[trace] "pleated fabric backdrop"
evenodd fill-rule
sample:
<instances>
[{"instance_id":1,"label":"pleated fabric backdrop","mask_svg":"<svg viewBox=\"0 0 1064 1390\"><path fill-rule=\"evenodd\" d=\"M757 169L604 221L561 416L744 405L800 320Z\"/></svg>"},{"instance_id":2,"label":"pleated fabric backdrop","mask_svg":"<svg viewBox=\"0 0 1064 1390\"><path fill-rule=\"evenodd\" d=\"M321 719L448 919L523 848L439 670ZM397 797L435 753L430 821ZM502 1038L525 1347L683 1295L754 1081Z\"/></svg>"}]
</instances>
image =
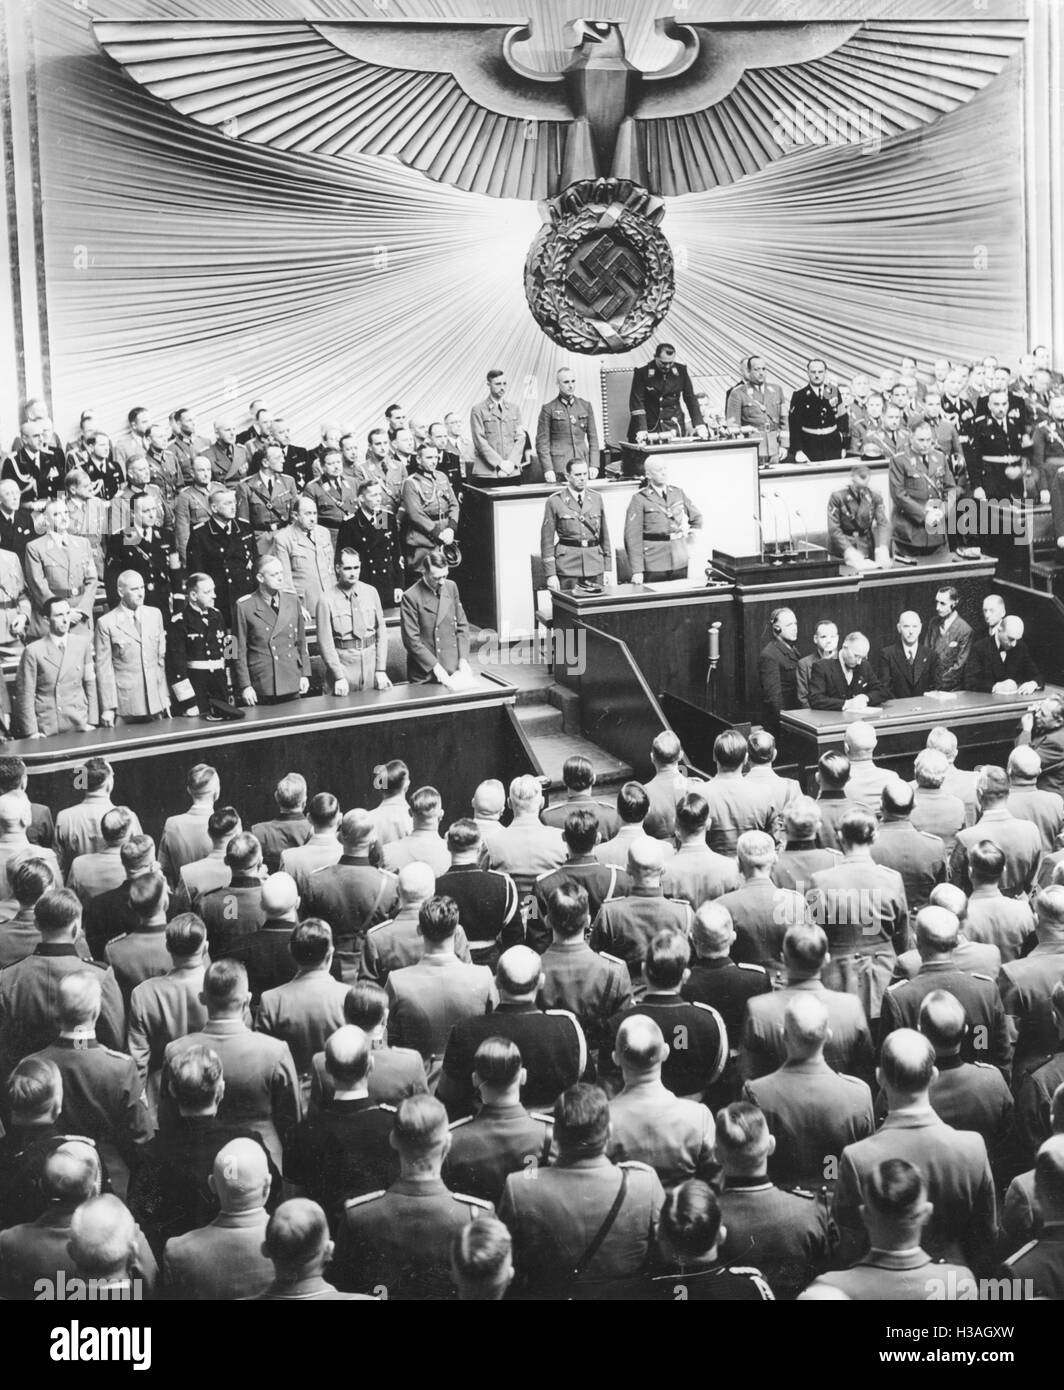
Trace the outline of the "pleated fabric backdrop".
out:
<instances>
[{"instance_id":1,"label":"pleated fabric backdrop","mask_svg":"<svg viewBox=\"0 0 1064 1390\"><path fill-rule=\"evenodd\" d=\"M34 10L54 414L62 432L90 405L116 430L134 403L161 413L190 404L204 426L260 395L294 424L296 440L310 442L326 419L365 432L393 399L427 420L482 398L486 369L503 366L530 427L566 355L537 330L521 289L524 255L540 221L535 205L456 191L391 161L285 155L232 141L185 120L128 80L92 43L88 17L162 18L163 4L94 0L91 12L61 0L41 0ZM928 364L938 356L1015 355L1026 346L1020 54L969 103L921 131L892 137L880 146L805 147L736 184L668 202L664 228L677 256L677 294L661 331L699 374L731 380L744 353L762 351L785 386L799 382L804 358L815 352L842 376L895 364L903 351ZM491 13L488 3L277 5L246 0L165 0L165 15L212 18ZM566 17L631 15L629 53L646 68L667 60L641 0L566 4L524 0L545 42L555 42ZM579 390L598 402L599 367L645 362L650 344L628 357L576 359Z\"/></svg>"}]
</instances>

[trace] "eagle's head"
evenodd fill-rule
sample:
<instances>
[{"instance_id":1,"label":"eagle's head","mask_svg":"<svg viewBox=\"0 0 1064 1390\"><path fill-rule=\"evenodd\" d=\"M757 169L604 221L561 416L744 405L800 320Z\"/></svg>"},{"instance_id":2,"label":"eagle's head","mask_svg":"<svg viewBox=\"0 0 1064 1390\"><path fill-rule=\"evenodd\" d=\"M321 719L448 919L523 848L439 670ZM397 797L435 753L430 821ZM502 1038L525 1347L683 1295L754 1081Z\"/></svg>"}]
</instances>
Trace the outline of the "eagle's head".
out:
<instances>
[{"instance_id":1,"label":"eagle's head","mask_svg":"<svg viewBox=\"0 0 1064 1390\"><path fill-rule=\"evenodd\" d=\"M620 21L594 19L578 19L565 24L563 34L571 46L587 53L593 52L596 56L624 58L624 45Z\"/></svg>"}]
</instances>

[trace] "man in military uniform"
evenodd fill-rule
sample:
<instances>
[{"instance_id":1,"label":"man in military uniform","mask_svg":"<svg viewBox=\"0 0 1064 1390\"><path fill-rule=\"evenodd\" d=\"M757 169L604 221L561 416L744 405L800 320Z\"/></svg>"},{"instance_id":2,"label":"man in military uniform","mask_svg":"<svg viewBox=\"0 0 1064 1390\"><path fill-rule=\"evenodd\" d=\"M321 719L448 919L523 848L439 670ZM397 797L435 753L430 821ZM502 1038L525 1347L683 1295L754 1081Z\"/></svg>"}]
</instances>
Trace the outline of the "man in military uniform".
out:
<instances>
[{"instance_id":1,"label":"man in military uniform","mask_svg":"<svg viewBox=\"0 0 1064 1390\"><path fill-rule=\"evenodd\" d=\"M682 489L668 484L668 464L666 458L648 458L645 464L646 481L643 487L634 494L627 509L624 530L624 543L632 573L632 583L638 584L687 578L689 562L688 539L701 531L702 513Z\"/></svg>"},{"instance_id":2,"label":"man in military uniform","mask_svg":"<svg viewBox=\"0 0 1064 1390\"><path fill-rule=\"evenodd\" d=\"M394 607L402 601L403 579L393 518L383 507L384 494L380 482L373 478L365 478L358 485L358 506L356 511L341 524L336 536L337 556L345 549L355 549L362 560L362 581L375 589L383 607Z\"/></svg>"},{"instance_id":3,"label":"man in military uniform","mask_svg":"<svg viewBox=\"0 0 1064 1390\"><path fill-rule=\"evenodd\" d=\"M254 588L254 578L257 559L254 535L248 524L236 519L236 495L226 488L216 487L210 495L210 520L193 528L190 535L187 553L188 572L205 574L212 579L219 609L227 627L232 627L235 602Z\"/></svg>"},{"instance_id":4,"label":"man in military uniform","mask_svg":"<svg viewBox=\"0 0 1064 1390\"><path fill-rule=\"evenodd\" d=\"M653 360L633 371L629 402L630 417L629 436L638 442L643 442L648 433L672 431L684 438L688 433L681 402L686 406L691 424L691 432L697 437L704 439L709 436L687 366L676 362L676 350L672 344L660 343L655 347Z\"/></svg>"},{"instance_id":5,"label":"man in military uniform","mask_svg":"<svg viewBox=\"0 0 1064 1390\"><path fill-rule=\"evenodd\" d=\"M212 489L211 465L207 458L199 456L191 462L191 479L188 485L182 488L174 503L174 517L175 539L181 563L186 564L188 546L191 533L195 527L209 520Z\"/></svg>"},{"instance_id":6,"label":"man in military uniform","mask_svg":"<svg viewBox=\"0 0 1064 1390\"><path fill-rule=\"evenodd\" d=\"M688 938L693 920L693 910L687 902L665 898L660 886L665 852L661 842L645 837L631 842L628 852L627 869L632 884L628 896L609 900L603 903L592 925L590 943L595 950L608 950L627 963L633 981L641 981L644 961L651 941L666 929Z\"/></svg>"},{"instance_id":7,"label":"man in military uniform","mask_svg":"<svg viewBox=\"0 0 1064 1390\"><path fill-rule=\"evenodd\" d=\"M396 1112L391 1142L399 1157L400 1178L387 1189L347 1200L341 1216L335 1258L329 1270L338 1287L369 1292L387 1288L389 1302L448 1297L450 1293L450 1254L454 1237L468 1222L494 1210L491 1202L447 1190L440 1175L451 1144L444 1107L433 1097L420 1095L406 1098Z\"/></svg>"},{"instance_id":8,"label":"man in military uniform","mask_svg":"<svg viewBox=\"0 0 1064 1390\"><path fill-rule=\"evenodd\" d=\"M788 414L789 447L791 455L797 463L817 462L842 457L842 444L837 415L838 397L836 389L826 383L826 365L822 359L810 359L806 365L808 384L792 393Z\"/></svg>"},{"instance_id":9,"label":"man in military uniform","mask_svg":"<svg viewBox=\"0 0 1064 1390\"><path fill-rule=\"evenodd\" d=\"M978 501L1022 501L1029 490L1025 482L1027 439L1024 412L1011 402L1007 391L994 389L986 399L986 414L976 416L968 457L968 475L973 497ZM989 532L989 518L984 518L980 530L980 545L991 551L1010 541L1009 537L999 538ZM1048 490L1042 480L1035 480L1039 493L1039 500L1050 501Z\"/></svg>"},{"instance_id":10,"label":"man in military uniform","mask_svg":"<svg viewBox=\"0 0 1064 1390\"><path fill-rule=\"evenodd\" d=\"M23 505L42 503L47 499L58 495L66 469L62 455L54 453L47 447L47 432L43 420L27 420L21 425L18 444L13 453L4 459L0 473L1 479L15 482L19 489Z\"/></svg>"},{"instance_id":11,"label":"man in military uniform","mask_svg":"<svg viewBox=\"0 0 1064 1390\"><path fill-rule=\"evenodd\" d=\"M290 524L274 534L274 554L283 567L285 590L294 591L308 620L314 613L322 594L332 586L334 561L333 537L325 527L318 525L318 511L312 498L305 496L296 500Z\"/></svg>"},{"instance_id":12,"label":"man in military uniform","mask_svg":"<svg viewBox=\"0 0 1064 1390\"><path fill-rule=\"evenodd\" d=\"M233 486L247 475L249 463L247 450L243 444L237 442L235 425L228 418L214 422L216 441L203 450L201 456L209 459L212 481ZM192 469L192 477L196 472Z\"/></svg>"},{"instance_id":13,"label":"man in military uniform","mask_svg":"<svg viewBox=\"0 0 1064 1390\"><path fill-rule=\"evenodd\" d=\"M254 531L259 556L271 552L274 533L288 524L297 495L295 483L283 473L283 452L279 446L268 445L262 455L260 470L239 484L237 490L237 516Z\"/></svg>"},{"instance_id":14,"label":"man in military uniform","mask_svg":"<svg viewBox=\"0 0 1064 1390\"><path fill-rule=\"evenodd\" d=\"M567 487L551 496L546 503L541 530L540 549L549 588L555 591L574 588L583 582L601 583L613 568L613 557L606 518L601 497L587 486L589 473L587 462L571 459L566 465Z\"/></svg>"},{"instance_id":15,"label":"man in military uniform","mask_svg":"<svg viewBox=\"0 0 1064 1390\"><path fill-rule=\"evenodd\" d=\"M423 556L420 565L420 578L403 594L401 602L401 622L403 643L408 656L408 679L416 684L435 680L449 687L455 674L470 679L468 624L456 584L448 579L449 567L442 551L434 548Z\"/></svg>"},{"instance_id":16,"label":"man in military uniform","mask_svg":"<svg viewBox=\"0 0 1064 1390\"><path fill-rule=\"evenodd\" d=\"M519 895L513 879L507 873L482 867L486 853L479 826L472 819L462 818L453 822L447 831L446 840L451 859L451 866L436 879L436 892L455 901L464 928L471 961L494 968L501 950L523 938L524 926L518 913Z\"/></svg>"},{"instance_id":17,"label":"man in military uniform","mask_svg":"<svg viewBox=\"0 0 1064 1390\"><path fill-rule=\"evenodd\" d=\"M177 491L191 476L191 461L210 446L210 441L197 435L192 412L184 407L174 411L171 417L172 433L166 452L175 469L170 474L171 498ZM149 458L152 450L152 441L149 433Z\"/></svg>"},{"instance_id":18,"label":"man in military uniform","mask_svg":"<svg viewBox=\"0 0 1064 1390\"><path fill-rule=\"evenodd\" d=\"M281 450L283 473L293 481L298 491L302 491L315 476L310 451L291 443L291 427L287 421L279 417L271 423L270 441Z\"/></svg>"},{"instance_id":19,"label":"man in military uniform","mask_svg":"<svg viewBox=\"0 0 1064 1390\"><path fill-rule=\"evenodd\" d=\"M486 400L475 405L471 410L470 427L475 454L471 476L478 480L477 486L487 486L520 483L526 437L519 408L505 397L507 384L505 371L494 369L487 373L489 394Z\"/></svg>"},{"instance_id":20,"label":"man in military uniform","mask_svg":"<svg viewBox=\"0 0 1064 1390\"><path fill-rule=\"evenodd\" d=\"M130 461L126 483L115 495L111 502L108 517L108 534L116 534L132 524L133 508L138 497L147 496L155 498L163 509L164 520L167 520L167 504L162 490L152 481L148 460L143 456Z\"/></svg>"},{"instance_id":21,"label":"man in military uniform","mask_svg":"<svg viewBox=\"0 0 1064 1390\"><path fill-rule=\"evenodd\" d=\"M46 505L44 515L47 531L26 546L24 562L27 587L32 605L29 636L40 636L49 629L44 613L44 603L52 596L70 601L72 625L84 625L83 630L91 629L93 608L99 579L87 539L69 536L69 515L65 499L54 499Z\"/></svg>"},{"instance_id":22,"label":"man in military uniform","mask_svg":"<svg viewBox=\"0 0 1064 1390\"><path fill-rule=\"evenodd\" d=\"M321 595L315 607L315 619L319 651L335 696L346 696L351 692L371 689L384 690L392 686L386 670L388 649L387 632L379 596L370 585L360 582L361 560L357 551L345 547L338 552L335 567L336 582Z\"/></svg>"},{"instance_id":23,"label":"man in military uniform","mask_svg":"<svg viewBox=\"0 0 1064 1390\"><path fill-rule=\"evenodd\" d=\"M726 418L732 424L756 429L759 434L759 459L762 464L776 464L779 460L779 437L783 427L783 408L782 391L778 386L766 383L766 367L764 359L758 356L749 356L743 360L743 381L731 388L727 395L725 408Z\"/></svg>"},{"instance_id":24,"label":"man in military uniform","mask_svg":"<svg viewBox=\"0 0 1064 1390\"><path fill-rule=\"evenodd\" d=\"M827 519L830 552L855 570L890 566L890 527L883 497L870 484L870 471L865 464L857 464L851 469L848 487L831 493L828 504Z\"/></svg>"},{"instance_id":25,"label":"man in military uniform","mask_svg":"<svg viewBox=\"0 0 1064 1390\"><path fill-rule=\"evenodd\" d=\"M228 635L228 623L214 605L214 582L209 575L192 572L189 576L184 608L171 620L167 651L167 670L175 702L182 706L181 714L197 714L214 723L221 719L243 719L243 714L229 703L229 690L225 675Z\"/></svg>"},{"instance_id":26,"label":"man in military uniform","mask_svg":"<svg viewBox=\"0 0 1064 1390\"><path fill-rule=\"evenodd\" d=\"M452 447L454 443L444 423L437 421L429 425L427 440L438 449L440 456L439 469L446 477L456 497L460 497L464 475L464 465L460 454Z\"/></svg>"},{"instance_id":27,"label":"man in military uniform","mask_svg":"<svg viewBox=\"0 0 1064 1390\"><path fill-rule=\"evenodd\" d=\"M357 510L357 484L354 478L347 475L344 471L342 454L330 452L324 456L321 476L308 482L304 490L304 497L313 500L317 508L318 520L336 538L340 529Z\"/></svg>"},{"instance_id":28,"label":"man in military uniform","mask_svg":"<svg viewBox=\"0 0 1064 1390\"><path fill-rule=\"evenodd\" d=\"M598 1282L641 1275L651 1258L653 1235L666 1194L651 1167L631 1160L615 1166L606 1156L609 1133L609 1104L598 1087L578 1084L564 1092L554 1106L556 1157L549 1168L537 1168L533 1182L522 1172L508 1176L498 1214L513 1234L515 1263L522 1292L545 1299L578 1295L581 1282L586 1278L593 1290Z\"/></svg>"},{"instance_id":29,"label":"man in military uniform","mask_svg":"<svg viewBox=\"0 0 1064 1390\"><path fill-rule=\"evenodd\" d=\"M118 576L118 604L97 622L94 638L100 721L102 727L113 727L116 717L128 722L150 719L160 715L169 715L170 701L165 672L166 642L163 615L154 607L145 608L145 590L143 578L137 570L128 570Z\"/></svg>"},{"instance_id":30,"label":"man in military uniform","mask_svg":"<svg viewBox=\"0 0 1064 1390\"><path fill-rule=\"evenodd\" d=\"M1049 400L1047 416L1036 425L1032 435L1032 470L1042 479L1042 486L1051 490L1064 463L1064 392L1054 391Z\"/></svg>"},{"instance_id":31,"label":"man in military uniform","mask_svg":"<svg viewBox=\"0 0 1064 1390\"><path fill-rule=\"evenodd\" d=\"M590 476L599 476L600 451L595 419L590 402L575 396L576 376L570 367L562 367L556 374L559 395L541 407L536 434L536 453L544 481L553 483L570 459L579 459L587 462Z\"/></svg>"},{"instance_id":32,"label":"man in military uniform","mask_svg":"<svg viewBox=\"0 0 1064 1390\"><path fill-rule=\"evenodd\" d=\"M1035 1299L1058 1301L1064 1299L1064 1136L1054 1135L1045 1141L1039 1149L1034 1168L1034 1192L1041 1223L1038 1239L1023 1246L1004 1262L1001 1273L1013 1280L1030 1281Z\"/></svg>"},{"instance_id":33,"label":"man in military uniform","mask_svg":"<svg viewBox=\"0 0 1064 1390\"><path fill-rule=\"evenodd\" d=\"M0 549L14 552L22 564L27 545L38 535L32 512L22 506L18 484L10 479L4 479L0 484Z\"/></svg>"},{"instance_id":34,"label":"man in military uniform","mask_svg":"<svg viewBox=\"0 0 1064 1390\"><path fill-rule=\"evenodd\" d=\"M159 609L168 621L171 609L171 582L181 565L172 532L161 527L158 503L150 497L140 497L134 504L133 526L108 538L105 565L105 581L109 600L114 604L118 602L118 576L128 570L134 570L143 577L145 588L145 601L149 606Z\"/></svg>"},{"instance_id":35,"label":"man in military uniform","mask_svg":"<svg viewBox=\"0 0 1064 1390\"><path fill-rule=\"evenodd\" d=\"M260 561L256 577L258 582L256 591L238 600L235 611L236 660L235 684L245 704L277 703L308 694L310 663L303 613L297 597L283 591L283 570L279 560L265 555Z\"/></svg>"},{"instance_id":36,"label":"man in military uniform","mask_svg":"<svg viewBox=\"0 0 1064 1390\"><path fill-rule=\"evenodd\" d=\"M608 953L592 951L586 939L590 926L589 895L581 881L563 877L563 870L548 876L557 881L542 903L553 938L541 957L542 975L539 998L545 1008L564 1010L576 1017L585 1033L589 1048L596 1051L607 1046L611 1039L609 1020L631 1005L631 988L628 970L624 962ZM587 812L576 812L582 820L590 819ZM604 866L598 866L603 873L611 872Z\"/></svg>"},{"instance_id":37,"label":"man in military uniform","mask_svg":"<svg viewBox=\"0 0 1064 1390\"><path fill-rule=\"evenodd\" d=\"M412 580L424 555L439 546L453 544L459 516L459 503L445 475L438 471L439 451L433 444L426 442L417 447L417 471L402 484L401 507L404 517L399 527L408 577Z\"/></svg>"},{"instance_id":38,"label":"man in military uniform","mask_svg":"<svg viewBox=\"0 0 1064 1390\"><path fill-rule=\"evenodd\" d=\"M20 648L27 629L31 608L23 568L17 555L0 547L0 646Z\"/></svg>"}]
</instances>

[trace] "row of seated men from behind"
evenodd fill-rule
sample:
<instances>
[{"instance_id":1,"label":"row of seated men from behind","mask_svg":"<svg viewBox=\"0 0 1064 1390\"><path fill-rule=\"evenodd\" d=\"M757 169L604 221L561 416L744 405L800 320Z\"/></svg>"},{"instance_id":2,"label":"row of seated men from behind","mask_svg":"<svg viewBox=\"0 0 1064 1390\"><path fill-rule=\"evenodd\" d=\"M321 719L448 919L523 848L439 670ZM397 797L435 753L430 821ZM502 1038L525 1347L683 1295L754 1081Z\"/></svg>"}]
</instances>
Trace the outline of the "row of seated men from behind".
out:
<instances>
[{"instance_id":1,"label":"row of seated men from behind","mask_svg":"<svg viewBox=\"0 0 1064 1390\"><path fill-rule=\"evenodd\" d=\"M235 960L204 962L178 954L202 926L192 916L167 930L178 970L198 969L207 1021L168 1045L159 1133L133 1149L132 1174L123 1199L87 1206L112 1183L99 1118L109 1108L112 1142L142 1100L123 1055L93 1043L102 994L100 978L81 968L64 975L54 1004L58 1041L26 1057L11 1073L6 1096L10 1133L0 1141L0 1285L6 1298L31 1298L60 1269L178 1298L335 1297L335 1289L405 1298L445 1297L454 1273L454 1242L497 1210L509 1235L519 1291L534 1297L666 1297L660 1278L691 1280L690 1298L754 1300L770 1297L928 1298L932 1278L942 1298L975 1297L975 1276L1004 1266L1042 1298L1064 1296L1064 1262L1050 1229L1064 1214L1059 1198L1064 1100L1060 1047L1050 1094L1026 1080L1016 1106L997 1068L968 1060L983 978L957 964L958 918L942 906L923 909L917 923L925 981L914 1023L888 1032L870 1088L871 1039L863 1012L851 995L825 988L826 938L818 926L794 925L784 943L788 982L778 991L749 993L741 1074L731 1083L720 1015L687 996L692 979L739 968L725 958L731 923L720 903L706 903L697 914L698 966L688 971L689 943L672 929L658 933L647 948L648 995L620 1012L610 1049L618 1079L605 1085L571 1080L582 1059L558 1044L577 1033L571 1015L535 1006L540 960L524 946L505 952L496 970L497 1008L457 1015L446 1049L461 1055L480 1109L453 1123L416 1055L386 1042L390 999L377 985L361 984L327 1000L329 949L311 964L307 947L331 942L326 927L307 921L291 934L297 975L277 992L291 1006L317 984L324 1041L304 1111L287 1046L272 1034L246 1031L247 974ZM315 1204L317 1264L276 1259L271 1221L311 1210L278 1203L293 1191ZM110 1261L78 1256L70 1232L90 1217L118 1221L129 1236ZM453 961L455 921L434 898L419 916L430 973ZM584 890L564 885L551 898L556 947L589 948L563 930L573 916L588 922ZM690 1202L707 1214L706 1240L676 1247L671 1219ZM1064 888L1043 894L1059 952L1064 926ZM1049 997L1059 1026L1064 1026L1064 984L1058 979ZM705 1091L688 1091L693 1066L700 1068ZM240 1182L234 1179L232 1142L241 1145ZM552 1114L529 1110L543 1096Z\"/></svg>"}]
</instances>

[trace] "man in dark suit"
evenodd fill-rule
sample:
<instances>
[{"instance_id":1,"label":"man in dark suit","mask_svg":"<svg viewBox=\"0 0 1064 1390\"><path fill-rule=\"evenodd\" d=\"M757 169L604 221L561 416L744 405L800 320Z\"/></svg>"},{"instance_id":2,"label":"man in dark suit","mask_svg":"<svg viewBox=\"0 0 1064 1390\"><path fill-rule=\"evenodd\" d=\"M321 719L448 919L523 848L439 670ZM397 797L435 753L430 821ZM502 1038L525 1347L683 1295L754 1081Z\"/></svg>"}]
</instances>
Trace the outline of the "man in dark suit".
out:
<instances>
[{"instance_id":1,"label":"man in dark suit","mask_svg":"<svg viewBox=\"0 0 1064 1390\"><path fill-rule=\"evenodd\" d=\"M922 624L918 614L908 611L901 613L897 626L900 642L889 644L880 653L878 672L880 684L889 691L892 698L911 698L925 694L930 689L935 688L935 664L929 648L921 642Z\"/></svg>"},{"instance_id":2,"label":"man in dark suit","mask_svg":"<svg viewBox=\"0 0 1064 1390\"><path fill-rule=\"evenodd\" d=\"M797 648L798 624L796 615L787 607L773 610L769 622L774 636L761 651L758 666L762 700L762 720L767 728L778 733L781 710L798 708L797 680L796 671L801 656Z\"/></svg>"},{"instance_id":3,"label":"man in dark suit","mask_svg":"<svg viewBox=\"0 0 1064 1390\"><path fill-rule=\"evenodd\" d=\"M1042 700L1033 710L1027 712L1021 719L1021 730L1016 740L1017 747L1028 743L1037 753L1041 763L1041 771L1037 781L1038 788L1064 795L1064 699L1054 694Z\"/></svg>"},{"instance_id":4,"label":"man in dark suit","mask_svg":"<svg viewBox=\"0 0 1064 1390\"><path fill-rule=\"evenodd\" d=\"M358 509L340 523L336 538L336 555L346 548L356 549L362 560L362 582L376 589L383 608L391 608L401 602L403 592L401 563L393 516L383 509L384 495L379 480L366 478L358 486Z\"/></svg>"},{"instance_id":5,"label":"man in dark suit","mask_svg":"<svg viewBox=\"0 0 1064 1390\"><path fill-rule=\"evenodd\" d=\"M959 591L950 584L937 590L935 596L936 615L929 624L927 642L935 661L934 688L945 691L950 691L963 688L964 669L971 649L973 634L970 626L956 611L960 601Z\"/></svg>"},{"instance_id":6,"label":"man in dark suit","mask_svg":"<svg viewBox=\"0 0 1064 1390\"><path fill-rule=\"evenodd\" d=\"M870 645L867 638L860 632L852 632L844 639L836 658L822 659L814 663L810 676L810 705L812 709L839 710L846 712L857 712L881 705L890 697L889 691L881 685L868 660Z\"/></svg>"},{"instance_id":7,"label":"man in dark suit","mask_svg":"<svg viewBox=\"0 0 1064 1390\"><path fill-rule=\"evenodd\" d=\"M1010 615L1003 619L995 634L981 639L973 643L966 670L965 685L968 690L1001 694L1017 694L1023 696L1032 694L1044 683L1023 639L1024 623L1018 616Z\"/></svg>"},{"instance_id":8,"label":"man in dark suit","mask_svg":"<svg viewBox=\"0 0 1064 1390\"><path fill-rule=\"evenodd\" d=\"M692 434L705 439L708 433L687 367L675 361L675 346L660 342L655 348L655 356L651 362L634 370L629 401L630 417L629 435L638 441L641 434L672 429L682 436L687 433L681 401L686 407L691 420Z\"/></svg>"},{"instance_id":9,"label":"man in dark suit","mask_svg":"<svg viewBox=\"0 0 1064 1390\"><path fill-rule=\"evenodd\" d=\"M421 578L404 593L401 604L402 637L408 656L408 676L411 682L424 683L434 679L447 686L458 672L470 678L468 625L456 584L447 578L449 567L442 551L435 549L424 554L420 566Z\"/></svg>"}]
</instances>

